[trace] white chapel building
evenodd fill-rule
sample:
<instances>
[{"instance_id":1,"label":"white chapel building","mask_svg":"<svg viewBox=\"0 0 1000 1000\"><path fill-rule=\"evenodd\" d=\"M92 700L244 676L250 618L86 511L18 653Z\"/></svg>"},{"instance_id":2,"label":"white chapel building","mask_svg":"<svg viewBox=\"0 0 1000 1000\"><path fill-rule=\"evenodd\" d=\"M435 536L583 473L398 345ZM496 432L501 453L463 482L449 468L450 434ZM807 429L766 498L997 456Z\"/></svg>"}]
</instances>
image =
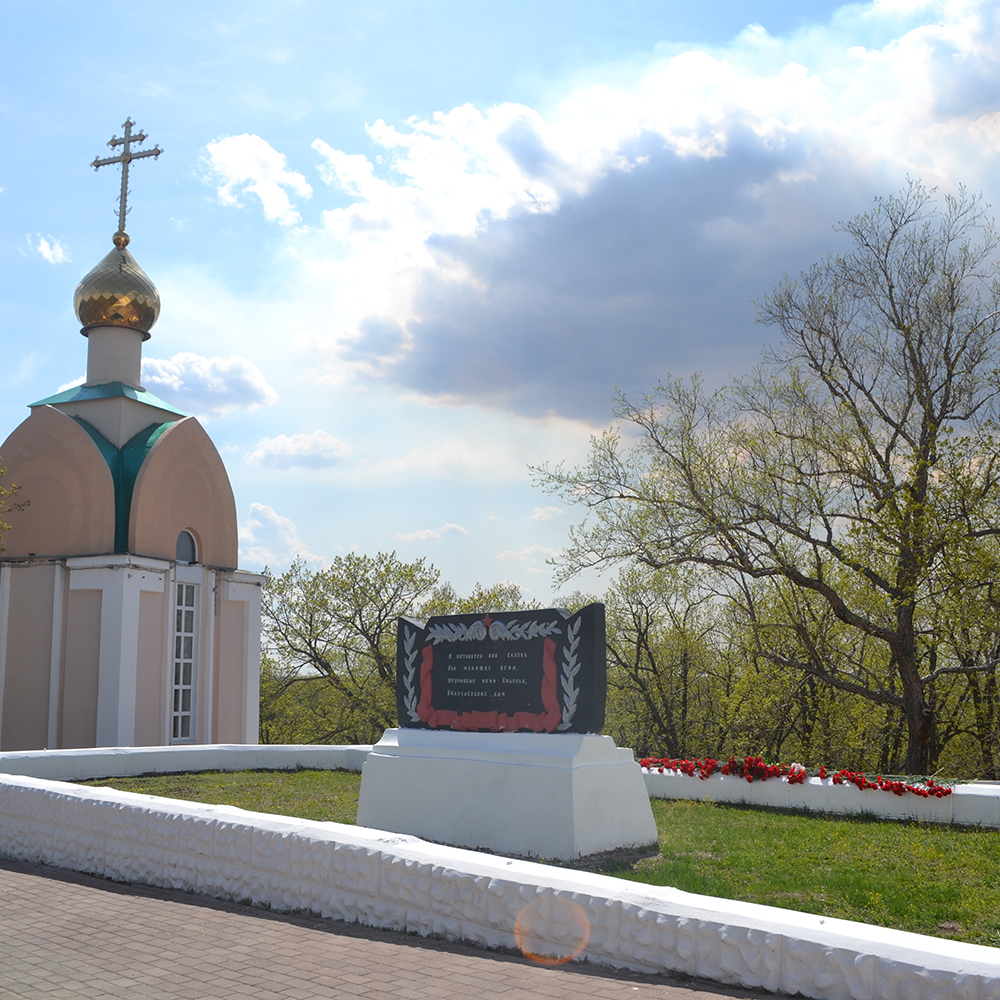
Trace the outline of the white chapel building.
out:
<instances>
[{"instance_id":1,"label":"white chapel building","mask_svg":"<svg viewBox=\"0 0 1000 1000\"><path fill-rule=\"evenodd\" d=\"M0 555L0 751L106 746L143 746L173 743L257 743L262 576L238 569L237 513L232 489L220 455L199 422L147 391L140 384L142 346L160 311L159 293L126 247L123 186L121 222L111 252L79 283L74 302L88 350L86 383L30 404L30 414L0 446L0 465L8 470L3 484L20 486L16 499L29 505L5 516L11 527L3 537Z\"/></svg>"}]
</instances>

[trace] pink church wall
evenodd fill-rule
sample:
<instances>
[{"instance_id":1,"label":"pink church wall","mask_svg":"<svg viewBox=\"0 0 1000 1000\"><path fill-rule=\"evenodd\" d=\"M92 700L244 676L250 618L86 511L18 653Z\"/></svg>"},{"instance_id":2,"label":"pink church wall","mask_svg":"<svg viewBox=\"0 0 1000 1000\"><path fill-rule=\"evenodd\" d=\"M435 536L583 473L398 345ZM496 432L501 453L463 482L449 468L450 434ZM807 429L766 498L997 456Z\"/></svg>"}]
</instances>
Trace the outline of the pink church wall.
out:
<instances>
[{"instance_id":1,"label":"pink church wall","mask_svg":"<svg viewBox=\"0 0 1000 1000\"><path fill-rule=\"evenodd\" d=\"M247 653L245 646L247 603L221 600L217 631L217 659L213 702L214 714L213 727L216 743L238 743L242 741L245 660Z\"/></svg>"},{"instance_id":2,"label":"pink church wall","mask_svg":"<svg viewBox=\"0 0 1000 1000\"><path fill-rule=\"evenodd\" d=\"M139 640L137 660L135 728L135 746L160 745L166 743L166 707L164 703L164 602L169 596L169 586L167 595L148 591L140 593L139 626Z\"/></svg>"},{"instance_id":3,"label":"pink church wall","mask_svg":"<svg viewBox=\"0 0 1000 1000\"><path fill-rule=\"evenodd\" d=\"M36 407L30 416L15 429L0 448L0 457L7 470L5 485L17 483L21 488L16 499L30 501L29 508L5 516L12 529L4 535L5 557L46 556L67 556L106 553L114 551L115 508L112 478L106 462L88 434L71 418L50 406Z\"/></svg>"},{"instance_id":4,"label":"pink church wall","mask_svg":"<svg viewBox=\"0 0 1000 1000\"><path fill-rule=\"evenodd\" d=\"M43 748L47 746L53 603L55 566L48 564L20 569L16 586L11 588L8 622L18 623L16 628L8 628L2 721L0 725L0 751Z\"/></svg>"},{"instance_id":5,"label":"pink church wall","mask_svg":"<svg viewBox=\"0 0 1000 1000\"><path fill-rule=\"evenodd\" d=\"M178 534L183 530L191 531L198 544L198 561L205 565L235 569L238 561L237 515L234 497L224 465L213 443L196 419L188 417L174 424L155 444L139 473L133 494L130 521L130 551L140 555L165 559L174 559Z\"/></svg>"},{"instance_id":6,"label":"pink church wall","mask_svg":"<svg viewBox=\"0 0 1000 1000\"><path fill-rule=\"evenodd\" d=\"M189 580L199 587L201 606L194 731L199 741L255 742L260 579L250 574L221 573L237 566L238 540L235 502L226 470L210 438L193 417L170 425L152 448L136 479L130 511L128 554L115 554L115 507L112 474L92 438L75 420L51 406L39 407L7 438L0 456L28 509L7 515L13 529L5 535L0 632L3 679L0 708L0 751L93 747L100 740L148 747L170 740L169 703L173 658L169 651L175 580ZM175 563L177 535L191 530L198 545L198 566ZM135 677L135 705L115 707L115 699ZM133 580L138 572L149 589ZM120 657L120 677L113 658Z\"/></svg>"},{"instance_id":7,"label":"pink church wall","mask_svg":"<svg viewBox=\"0 0 1000 1000\"><path fill-rule=\"evenodd\" d=\"M98 689L102 593L98 590L71 590L68 594L66 608L66 634L73 638L66 642L62 690L60 746L65 748L92 747L96 744Z\"/></svg>"}]
</instances>

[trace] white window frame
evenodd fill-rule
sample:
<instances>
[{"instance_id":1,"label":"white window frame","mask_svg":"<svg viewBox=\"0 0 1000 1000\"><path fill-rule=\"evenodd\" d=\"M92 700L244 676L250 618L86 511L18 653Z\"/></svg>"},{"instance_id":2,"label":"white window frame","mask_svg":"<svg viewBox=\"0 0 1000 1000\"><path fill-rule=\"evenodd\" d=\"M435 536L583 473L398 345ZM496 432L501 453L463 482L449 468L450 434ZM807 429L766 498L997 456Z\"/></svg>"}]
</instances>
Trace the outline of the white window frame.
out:
<instances>
[{"instance_id":1,"label":"white window frame","mask_svg":"<svg viewBox=\"0 0 1000 1000\"><path fill-rule=\"evenodd\" d=\"M186 567L177 566L171 591L171 636L169 666L168 739L170 743L197 743L199 667L201 636L201 598L202 576L200 570L193 573ZM187 588L191 588L192 605L178 605L178 591L181 587L185 588L184 594L186 599ZM178 630L178 610L182 613L191 611L191 619L189 623L182 618ZM182 735L184 716L189 722L187 735ZM185 640L190 637L190 658L186 655ZM190 674L186 684L184 666L190 665ZM184 706L184 692L189 695L186 709ZM191 632L186 631L186 624L191 624Z\"/></svg>"}]
</instances>

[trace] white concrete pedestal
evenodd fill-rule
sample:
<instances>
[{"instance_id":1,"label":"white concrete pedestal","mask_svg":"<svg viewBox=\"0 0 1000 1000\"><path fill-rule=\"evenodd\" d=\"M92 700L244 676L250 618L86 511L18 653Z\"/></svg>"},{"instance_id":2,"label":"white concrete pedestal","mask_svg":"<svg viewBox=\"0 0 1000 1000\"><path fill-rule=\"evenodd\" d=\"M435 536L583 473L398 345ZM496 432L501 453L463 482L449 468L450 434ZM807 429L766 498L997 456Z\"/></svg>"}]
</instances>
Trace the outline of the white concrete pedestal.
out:
<instances>
[{"instance_id":1,"label":"white concrete pedestal","mask_svg":"<svg viewBox=\"0 0 1000 1000\"><path fill-rule=\"evenodd\" d=\"M469 733L399 728L387 730L364 762L357 824L386 831L410 834L445 844L541 858L571 859L610 849L656 844L657 833L641 771L630 749L617 748L610 736L531 733Z\"/></svg>"}]
</instances>

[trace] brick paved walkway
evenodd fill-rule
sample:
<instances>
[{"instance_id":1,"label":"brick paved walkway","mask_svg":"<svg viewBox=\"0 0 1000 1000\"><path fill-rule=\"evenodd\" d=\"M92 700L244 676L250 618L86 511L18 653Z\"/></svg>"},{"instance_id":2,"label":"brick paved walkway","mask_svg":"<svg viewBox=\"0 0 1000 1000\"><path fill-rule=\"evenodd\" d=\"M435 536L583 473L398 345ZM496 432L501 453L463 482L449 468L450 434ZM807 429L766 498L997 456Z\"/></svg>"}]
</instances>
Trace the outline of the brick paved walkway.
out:
<instances>
[{"instance_id":1,"label":"brick paved walkway","mask_svg":"<svg viewBox=\"0 0 1000 1000\"><path fill-rule=\"evenodd\" d=\"M517 956L309 918L288 916L180 892L116 884L98 878L32 865L0 861L0 997L63 1000L82 998L128 998L142 1000L192 1000L247 997L256 1000L309 1000L314 997L422 1000L475 997L618 1000L634 996L651 1000L748 1000L773 996L760 991L735 990L666 977L620 973L582 964L545 969Z\"/></svg>"}]
</instances>

